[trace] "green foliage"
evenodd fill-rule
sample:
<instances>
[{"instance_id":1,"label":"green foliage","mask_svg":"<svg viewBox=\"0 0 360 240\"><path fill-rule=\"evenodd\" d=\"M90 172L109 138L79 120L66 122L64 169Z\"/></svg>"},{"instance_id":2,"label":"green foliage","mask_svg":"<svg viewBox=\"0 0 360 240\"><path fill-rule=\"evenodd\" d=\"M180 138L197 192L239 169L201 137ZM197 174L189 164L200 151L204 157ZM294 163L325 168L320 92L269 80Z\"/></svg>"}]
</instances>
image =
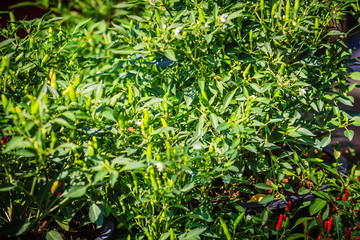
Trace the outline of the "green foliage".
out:
<instances>
[{"instance_id":1,"label":"green foliage","mask_svg":"<svg viewBox=\"0 0 360 240\"><path fill-rule=\"evenodd\" d=\"M82 224L94 223L99 227L103 226L105 218L111 216L116 222L120 238L131 236L135 239L206 239L287 238L306 237L298 228L304 222L305 232L321 232L323 227L318 214L325 220L333 215L334 227L330 236L345 236L347 228L357 223L359 217L349 210L357 206L359 184L353 174L345 178L337 172L337 163L321 160L321 149L329 145L333 130L345 128L344 134L351 140L355 133L347 127L359 124L359 117L337 107L340 103L351 106L355 100L346 94L357 86L348 84L348 75L358 81L359 73L346 73L347 67L353 63L350 51L341 40L349 34L341 29L344 13L357 14L357 2L337 0L327 2L309 1L160 1L119 3L87 0L71 1L66 5L43 1L33 3L54 10L40 19L12 21L0 33L7 40L1 41L0 87L1 93L0 130L2 134L0 184L0 226L4 235L20 235L31 228L39 228L38 223L49 219L67 231L76 213L83 215ZM276 199L284 199L289 194L307 194L311 187L317 199L297 206L290 211L284 210L288 220L278 225L279 213L268 210L252 214L245 213L244 204L254 201L266 204ZM61 239L60 234L52 229L47 229L46 239ZM342 202L332 196L342 194L346 187L352 193ZM26 29L27 37L20 39L16 34L21 29ZM297 220L297 214L307 209L308 216ZM330 186L326 192L317 191L326 184Z\"/></svg>"}]
</instances>

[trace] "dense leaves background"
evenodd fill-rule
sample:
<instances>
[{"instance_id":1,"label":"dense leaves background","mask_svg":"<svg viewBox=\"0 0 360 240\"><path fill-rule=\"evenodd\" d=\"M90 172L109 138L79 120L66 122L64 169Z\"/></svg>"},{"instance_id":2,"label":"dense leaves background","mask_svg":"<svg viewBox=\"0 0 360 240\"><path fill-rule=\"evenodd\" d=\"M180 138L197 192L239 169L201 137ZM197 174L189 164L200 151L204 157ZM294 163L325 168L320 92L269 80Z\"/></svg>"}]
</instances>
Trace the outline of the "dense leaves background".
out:
<instances>
[{"instance_id":1,"label":"dense leaves background","mask_svg":"<svg viewBox=\"0 0 360 240\"><path fill-rule=\"evenodd\" d=\"M0 33L6 39L0 43L2 57L0 66L2 102L0 130L5 139L1 147L0 204L0 221L2 234L19 235L32 228L39 229L45 218L56 222L63 230L69 230L69 223L76 213L82 213L82 224L95 223L100 228L108 216L115 220L119 238L154 239L191 239L208 238L241 239L249 237L270 238L289 238L304 237L309 232L316 235L345 237L349 226L353 226L352 235L357 235L358 183L356 165L347 176L340 176L337 170L338 151L334 163L321 160L321 149L329 145L331 132L338 128L345 128L345 136L351 139L355 133L347 126L360 124L358 115L338 108L338 104L353 105L353 98L346 94L357 85L348 85L346 68L355 62L350 60L351 52L341 40L348 35L342 29L344 13L357 14L359 5L356 1L263 1L256 2L136 1L124 3L89 1L64 4L41 1L29 3L53 10L40 19L28 20L13 19ZM247 195L256 195L255 200L265 204L291 193L307 194L310 186L318 199L295 206L291 210L265 211L251 215L245 212L242 205L248 201ZM336 227L323 232L325 222L331 215ZM45 225L50 240L61 237ZM29 34L22 40L16 35L22 28ZM279 226L278 217L285 213L288 220ZM330 186L326 192L316 190L326 184ZM349 74L355 81L360 79L357 72Z\"/></svg>"}]
</instances>

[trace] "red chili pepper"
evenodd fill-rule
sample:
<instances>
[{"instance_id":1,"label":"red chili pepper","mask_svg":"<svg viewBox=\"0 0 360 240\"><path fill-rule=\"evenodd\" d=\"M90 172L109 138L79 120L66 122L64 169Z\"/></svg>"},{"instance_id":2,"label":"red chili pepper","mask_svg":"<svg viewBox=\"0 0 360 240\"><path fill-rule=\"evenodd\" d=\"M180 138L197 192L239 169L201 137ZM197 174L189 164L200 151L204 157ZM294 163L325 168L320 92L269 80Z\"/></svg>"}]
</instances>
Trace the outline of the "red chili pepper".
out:
<instances>
[{"instance_id":1,"label":"red chili pepper","mask_svg":"<svg viewBox=\"0 0 360 240\"><path fill-rule=\"evenodd\" d=\"M336 200L340 200L340 196L336 198Z\"/></svg>"},{"instance_id":2,"label":"red chili pepper","mask_svg":"<svg viewBox=\"0 0 360 240\"><path fill-rule=\"evenodd\" d=\"M356 237L352 240L360 240L360 237Z\"/></svg>"},{"instance_id":3,"label":"red chili pepper","mask_svg":"<svg viewBox=\"0 0 360 240\"><path fill-rule=\"evenodd\" d=\"M281 228L283 220L283 215L281 214L278 221L276 229L279 230Z\"/></svg>"},{"instance_id":4,"label":"red chili pepper","mask_svg":"<svg viewBox=\"0 0 360 240\"><path fill-rule=\"evenodd\" d=\"M321 239L322 237L320 233L317 238L317 239Z\"/></svg>"},{"instance_id":5,"label":"red chili pepper","mask_svg":"<svg viewBox=\"0 0 360 240\"><path fill-rule=\"evenodd\" d=\"M331 230L332 224L332 216L331 216L328 222L328 228L327 228L329 232Z\"/></svg>"},{"instance_id":6,"label":"red chili pepper","mask_svg":"<svg viewBox=\"0 0 360 240\"><path fill-rule=\"evenodd\" d=\"M349 196L345 194L342 200L345 201L346 201L348 197Z\"/></svg>"},{"instance_id":7,"label":"red chili pepper","mask_svg":"<svg viewBox=\"0 0 360 240\"><path fill-rule=\"evenodd\" d=\"M292 206L292 202L290 200L287 204L285 211L286 209L286 211L290 211Z\"/></svg>"},{"instance_id":8,"label":"red chili pepper","mask_svg":"<svg viewBox=\"0 0 360 240\"><path fill-rule=\"evenodd\" d=\"M349 227L346 234L345 239L346 240L350 240L352 229L352 227Z\"/></svg>"},{"instance_id":9,"label":"red chili pepper","mask_svg":"<svg viewBox=\"0 0 360 240\"><path fill-rule=\"evenodd\" d=\"M328 229L328 221L325 221L324 228L323 229L323 233L327 233L326 232Z\"/></svg>"},{"instance_id":10,"label":"red chili pepper","mask_svg":"<svg viewBox=\"0 0 360 240\"><path fill-rule=\"evenodd\" d=\"M286 217L287 217L284 213L283 215L283 221L286 221Z\"/></svg>"}]
</instances>

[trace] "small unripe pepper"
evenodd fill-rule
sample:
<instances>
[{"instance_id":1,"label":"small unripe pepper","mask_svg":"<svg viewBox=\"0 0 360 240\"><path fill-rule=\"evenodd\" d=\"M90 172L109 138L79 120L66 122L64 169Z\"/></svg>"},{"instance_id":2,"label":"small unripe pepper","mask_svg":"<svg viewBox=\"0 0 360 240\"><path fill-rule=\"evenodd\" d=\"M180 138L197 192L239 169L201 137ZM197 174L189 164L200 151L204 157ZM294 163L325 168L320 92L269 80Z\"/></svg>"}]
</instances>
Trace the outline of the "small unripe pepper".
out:
<instances>
[{"instance_id":1,"label":"small unripe pepper","mask_svg":"<svg viewBox=\"0 0 360 240\"><path fill-rule=\"evenodd\" d=\"M71 102L75 102L77 101L76 94L74 88L72 84L70 84L68 88L69 88L69 95Z\"/></svg>"}]
</instances>

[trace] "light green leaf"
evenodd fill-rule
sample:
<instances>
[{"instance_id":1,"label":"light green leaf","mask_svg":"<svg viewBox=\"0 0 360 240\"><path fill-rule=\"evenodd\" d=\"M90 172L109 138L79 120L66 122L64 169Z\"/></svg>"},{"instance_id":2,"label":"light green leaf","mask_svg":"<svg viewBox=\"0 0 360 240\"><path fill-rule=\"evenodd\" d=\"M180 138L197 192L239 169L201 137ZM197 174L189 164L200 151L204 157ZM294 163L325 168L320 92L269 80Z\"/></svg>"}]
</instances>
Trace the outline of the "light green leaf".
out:
<instances>
[{"instance_id":1,"label":"light green leaf","mask_svg":"<svg viewBox=\"0 0 360 240\"><path fill-rule=\"evenodd\" d=\"M14 149L25 148L34 148L32 144L23 137L17 136L12 138L11 139L6 145L6 149L5 147L4 153L8 152Z\"/></svg>"},{"instance_id":2,"label":"light green leaf","mask_svg":"<svg viewBox=\"0 0 360 240\"><path fill-rule=\"evenodd\" d=\"M347 129L344 131L344 135L350 140L348 141L352 141L352 140L354 136L354 131L352 130Z\"/></svg>"},{"instance_id":3,"label":"light green leaf","mask_svg":"<svg viewBox=\"0 0 360 240\"><path fill-rule=\"evenodd\" d=\"M349 77L354 80L360 81L360 72L353 72L347 77Z\"/></svg>"},{"instance_id":4,"label":"light green leaf","mask_svg":"<svg viewBox=\"0 0 360 240\"><path fill-rule=\"evenodd\" d=\"M94 203L90 206L89 211L89 218L92 223L95 223L97 221L101 214L101 210L99 206L96 204Z\"/></svg>"},{"instance_id":5,"label":"light green leaf","mask_svg":"<svg viewBox=\"0 0 360 240\"><path fill-rule=\"evenodd\" d=\"M327 202L325 200L318 198L317 197L311 206L310 206L309 210L311 215L313 215L317 213L323 208L325 207Z\"/></svg>"},{"instance_id":6,"label":"light green leaf","mask_svg":"<svg viewBox=\"0 0 360 240\"><path fill-rule=\"evenodd\" d=\"M63 240L63 239L60 233L59 233L56 231L53 230L49 231L46 235L46 240Z\"/></svg>"},{"instance_id":7,"label":"light green leaf","mask_svg":"<svg viewBox=\"0 0 360 240\"><path fill-rule=\"evenodd\" d=\"M78 198L82 196L86 193L88 186L75 186L70 189L70 190L66 195L68 196L66 197L73 198Z\"/></svg>"},{"instance_id":8,"label":"light green leaf","mask_svg":"<svg viewBox=\"0 0 360 240\"><path fill-rule=\"evenodd\" d=\"M166 49L165 52L164 51L166 57L172 61L176 62L177 61L174 51L171 49Z\"/></svg>"},{"instance_id":9,"label":"light green leaf","mask_svg":"<svg viewBox=\"0 0 360 240\"><path fill-rule=\"evenodd\" d=\"M228 107L232 99L236 92L237 88L235 89L226 95L223 102L223 107L221 108L226 109Z\"/></svg>"}]
</instances>

